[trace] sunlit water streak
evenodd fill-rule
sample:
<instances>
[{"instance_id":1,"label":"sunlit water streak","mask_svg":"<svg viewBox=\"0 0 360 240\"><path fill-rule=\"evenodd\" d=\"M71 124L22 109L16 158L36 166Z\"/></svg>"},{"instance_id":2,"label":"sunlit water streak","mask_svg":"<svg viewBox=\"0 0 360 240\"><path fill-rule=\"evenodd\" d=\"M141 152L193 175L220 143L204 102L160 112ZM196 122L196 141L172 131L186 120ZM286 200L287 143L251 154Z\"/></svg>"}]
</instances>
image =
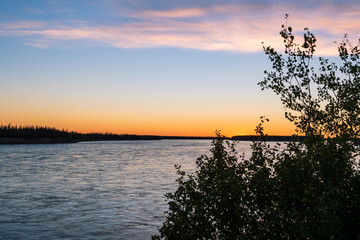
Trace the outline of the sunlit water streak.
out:
<instances>
[{"instance_id":1,"label":"sunlit water streak","mask_svg":"<svg viewBox=\"0 0 360 240\"><path fill-rule=\"evenodd\" d=\"M0 239L149 239L151 235L156 233L165 218L164 212L168 209L164 194L176 190L176 172L173 164L181 164L184 170L194 172L196 158L203 154L209 154L211 140L163 140L161 141L130 141L92 142L73 144L35 145L0 145ZM237 148L240 153L244 152L248 154L250 150L250 142L240 142Z\"/></svg>"}]
</instances>

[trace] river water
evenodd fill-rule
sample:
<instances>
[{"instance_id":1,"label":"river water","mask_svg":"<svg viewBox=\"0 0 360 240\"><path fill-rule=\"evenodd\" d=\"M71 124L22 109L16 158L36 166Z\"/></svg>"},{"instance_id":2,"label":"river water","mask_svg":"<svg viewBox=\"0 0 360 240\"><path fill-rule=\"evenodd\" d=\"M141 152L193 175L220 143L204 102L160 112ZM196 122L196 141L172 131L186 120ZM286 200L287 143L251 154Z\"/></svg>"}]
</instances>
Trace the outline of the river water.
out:
<instances>
[{"instance_id":1,"label":"river water","mask_svg":"<svg viewBox=\"0 0 360 240\"><path fill-rule=\"evenodd\" d=\"M16 145L0 145L0 239L150 239L151 235L155 234L165 218L164 211L168 209L164 194L176 190L176 172L173 164L181 164L186 172L194 172L196 158L203 154L210 154L211 140L162 140L160 141L129 141L89 142L72 144ZM240 142L237 148L239 152L250 153L250 142Z\"/></svg>"}]
</instances>

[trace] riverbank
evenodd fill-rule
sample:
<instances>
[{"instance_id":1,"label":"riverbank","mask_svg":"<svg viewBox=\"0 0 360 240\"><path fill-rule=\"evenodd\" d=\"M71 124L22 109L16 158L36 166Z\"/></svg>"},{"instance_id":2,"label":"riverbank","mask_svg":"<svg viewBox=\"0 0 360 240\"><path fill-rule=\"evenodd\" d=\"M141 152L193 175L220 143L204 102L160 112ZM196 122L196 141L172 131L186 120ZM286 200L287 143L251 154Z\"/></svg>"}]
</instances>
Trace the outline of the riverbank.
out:
<instances>
[{"instance_id":1,"label":"riverbank","mask_svg":"<svg viewBox=\"0 0 360 240\"><path fill-rule=\"evenodd\" d=\"M125 135L119 135L116 137L112 136L111 138L103 137L102 139L99 135L95 138L80 138L76 139L70 138L32 138L10 137L4 138L0 136L0 144L50 144L69 143L73 143L95 141L117 141L148 140L172 140L170 139L177 140L211 140L216 137L202 137L180 136L159 136ZM230 140L241 141L260 141L259 136L250 135L248 136L234 136L228 139ZM290 141L292 137L290 136L267 136L266 140L270 142L279 142ZM303 140L303 137L299 137L299 140Z\"/></svg>"},{"instance_id":2,"label":"riverbank","mask_svg":"<svg viewBox=\"0 0 360 240\"><path fill-rule=\"evenodd\" d=\"M210 140L215 138L213 137L197 137L165 136L143 136L132 135L128 136L122 136L118 138L92 138L79 139L57 138L21 138L17 137L11 138L4 138L0 137L0 145L3 144L11 145L12 144L49 144L70 143L86 142L93 141L131 141L136 140L140 141L153 140L166 140L170 139L181 140Z\"/></svg>"},{"instance_id":3,"label":"riverbank","mask_svg":"<svg viewBox=\"0 0 360 240\"><path fill-rule=\"evenodd\" d=\"M68 143L75 143L79 142L79 141L71 139L63 139L45 138L33 138L29 139L23 138L0 138L0 144L49 144Z\"/></svg>"}]
</instances>

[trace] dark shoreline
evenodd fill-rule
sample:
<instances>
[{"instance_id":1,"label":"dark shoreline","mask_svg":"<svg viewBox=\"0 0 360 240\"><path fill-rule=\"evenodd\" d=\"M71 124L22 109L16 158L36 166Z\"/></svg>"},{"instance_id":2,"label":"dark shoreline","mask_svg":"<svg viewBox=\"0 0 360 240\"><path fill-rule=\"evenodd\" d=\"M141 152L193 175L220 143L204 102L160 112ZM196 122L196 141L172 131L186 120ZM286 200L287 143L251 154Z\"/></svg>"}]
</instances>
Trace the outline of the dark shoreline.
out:
<instances>
[{"instance_id":1,"label":"dark shoreline","mask_svg":"<svg viewBox=\"0 0 360 240\"><path fill-rule=\"evenodd\" d=\"M293 140L294 137L292 136L287 136L271 135L267 135L264 139L268 142L288 142L292 140ZM232 140L241 141L261 141L261 139L259 136L253 135L244 135L242 136L234 136L230 139ZM297 140L302 141L305 139L305 136L296 136Z\"/></svg>"},{"instance_id":2,"label":"dark shoreline","mask_svg":"<svg viewBox=\"0 0 360 240\"><path fill-rule=\"evenodd\" d=\"M44 138L0 138L0 145L2 144L6 145L17 144L49 144L68 143L76 143L79 141L68 139L62 139Z\"/></svg>"},{"instance_id":3,"label":"dark shoreline","mask_svg":"<svg viewBox=\"0 0 360 240\"><path fill-rule=\"evenodd\" d=\"M212 140L217 137L203 137L181 136L169 136L135 135L119 135L118 137L108 138L86 138L82 139L60 138L32 138L10 137L5 137L7 138L0 137L0 145L25 144L57 144L76 143L82 142L113 141L129 141L138 140L142 141L153 140ZM247 135L245 136L234 136L227 139L238 141L260 141L259 136L251 135ZM265 141L274 142L280 142L289 141L293 138L290 136L267 136ZM304 137L299 137L299 140L303 140Z\"/></svg>"},{"instance_id":4,"label":"dark shoreline","mask_svg":"<svg viewBox=\"0 0 360 240\"><path fill-rule=\"evenodd\" d=\"M72 143L87 142L110 141L139 141L160 140L175 139L184 140L188 140L192 139L197 140L211 140L215 138L216 137L184 137L174 136L176 137L168 136L140 136L136 137L132 137L128 138L125 137L117 139L98 139L100 138L94 139L68 139L46 138L15 138L17 137L11 138L1 138L0 136L0 145L4 145L25 144L65 144Z\"/></svg>"}]
</instances>

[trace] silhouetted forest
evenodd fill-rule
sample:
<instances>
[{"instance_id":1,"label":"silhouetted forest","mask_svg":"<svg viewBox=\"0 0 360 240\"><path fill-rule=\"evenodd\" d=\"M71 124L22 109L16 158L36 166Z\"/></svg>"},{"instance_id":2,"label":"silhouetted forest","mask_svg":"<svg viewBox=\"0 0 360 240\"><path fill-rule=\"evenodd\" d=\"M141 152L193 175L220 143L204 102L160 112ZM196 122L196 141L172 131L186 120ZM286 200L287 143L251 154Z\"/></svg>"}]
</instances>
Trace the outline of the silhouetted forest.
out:
<instances>
[{"instance_id":1,"label":"silhouetted forest","mask_svg":"<svg viewBox=\"0 0 360 240\"><path fill-rule=\"evenodd\" d=\"M176 136L166 136L144 135L117 134L107 133L80 133L75 131L61 130L55 129L57 128L38 126L20 126L8 124L9 125L0 125L0 144L16 144L39 143L73 143L85 141L100 141L123 140L151 140L174 139L212 139L215 137L198 137Z\"/></svg>"},{"instance_id":2,"label":"silhouetted forest","mask_svg":"<svg viewBox=\"0 0 360 240\"><path fill-rule=\"evenodd\" d=\"M108 133L80 133L75 131L61 130L49 127L37 126L19 126L8 124L10 125L0 125L0 143L57 143L67 143L85 141L92 141L115 140L157 140L162 138L158 136L140 135L135 135L121 134L123 135Z\"/></svg>"},{"instance_id":3,"label":"silhouetted forest","mask_svg":"<svg viewBox=\"0 0 360 240\"><path fill-rule=\"evenodd\" d=\"M20 126L8 124L9 125L0 125L0 144L33 143L73 143L85 141L100 141L123 140L152 140L175 139L213 139L216 137L201 137L179 136L167 136L145 135L118 134L108 133L80 133L75 131L61 130L52 127L34 126ZM253 135L245 135L241 136L235 136L231 137L232 140L243 141L260 141L259 136ZM267 141L274 141L278 142L285 141L291 141L292 137L290 136L281 136L271 135L266 137ZM304 137L300 136L298 140L304 140Z\"/></svg>"}]
</instances>

